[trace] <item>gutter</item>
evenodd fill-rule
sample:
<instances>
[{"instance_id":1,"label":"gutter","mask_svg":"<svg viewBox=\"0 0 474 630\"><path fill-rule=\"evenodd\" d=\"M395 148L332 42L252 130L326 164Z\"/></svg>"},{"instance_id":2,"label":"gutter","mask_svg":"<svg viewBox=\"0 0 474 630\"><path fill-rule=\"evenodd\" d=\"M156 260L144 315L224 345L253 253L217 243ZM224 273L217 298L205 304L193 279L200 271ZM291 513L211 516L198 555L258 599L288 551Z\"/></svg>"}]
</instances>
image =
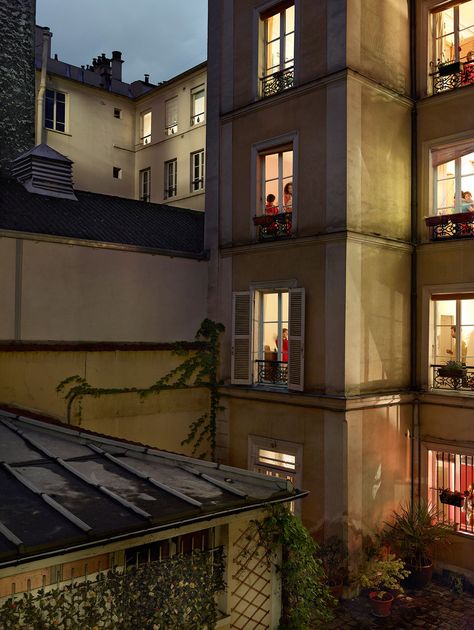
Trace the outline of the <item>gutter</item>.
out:
<instances>
[{"instance_id":1,"label":"gutter","mask_svg":"<svg viewBox=\"0 0 474 630\"><path fill-rule=\"evenodd\" d=\"M44 109L44 97L46 89L48 53L49 49L49 41L51 34L48 27L43 27L42 40L42 63L39 89L37 99L36 124L35 135L35 144L38 145L45 142L45 130L43 121Z\"/></svg>"}]
</instances>

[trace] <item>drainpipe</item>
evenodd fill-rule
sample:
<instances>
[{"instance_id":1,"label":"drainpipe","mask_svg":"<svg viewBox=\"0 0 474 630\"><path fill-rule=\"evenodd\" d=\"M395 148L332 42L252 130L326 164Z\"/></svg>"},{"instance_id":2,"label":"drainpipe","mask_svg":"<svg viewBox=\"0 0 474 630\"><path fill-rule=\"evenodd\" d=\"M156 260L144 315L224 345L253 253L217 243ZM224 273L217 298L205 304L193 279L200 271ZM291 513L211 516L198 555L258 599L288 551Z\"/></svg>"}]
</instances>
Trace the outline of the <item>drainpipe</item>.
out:
<instances>
[{"instance_id":1,"label":"drainpipe","mask_svg":"<svg viewBox=\"0 0 474 630\"><path fill-rule=\"evenodd\" d=\"M417 254L416 248L418 237L417 174L417 111L416 107L417 87L417 78L416 65L417 61L416 48L417 43L416 30L416 0L409 0L410 40L410 95L413 102L411 117L411 240L413 247L411 262L411 290L410 337L410 387L412 391L417 391L416 365L417 353ZM411 489L410 496L412 504L415 497L415 474L418 474L418 497L419 495L420 474L419 415L419 406L417 400L412 409L411 446ZM418 466L415 466L415 457L418 461Z\"/></svg>"},{"instance_id":2,"label":"drainpipe","mask_svg":"<svg viewBox=\"0 0 474 630\"><path fill-rule=\"evenodd\" d=\"M46 89L47 69L49 54L49 38L52 36L48 27L43 27L42 44L42 54L41 69L40 82L37 99L36 123L35 138L35 144L38 145L45 142L45 132L43 120L44 112L44 98Z\"/></svg>"}]
</instances>

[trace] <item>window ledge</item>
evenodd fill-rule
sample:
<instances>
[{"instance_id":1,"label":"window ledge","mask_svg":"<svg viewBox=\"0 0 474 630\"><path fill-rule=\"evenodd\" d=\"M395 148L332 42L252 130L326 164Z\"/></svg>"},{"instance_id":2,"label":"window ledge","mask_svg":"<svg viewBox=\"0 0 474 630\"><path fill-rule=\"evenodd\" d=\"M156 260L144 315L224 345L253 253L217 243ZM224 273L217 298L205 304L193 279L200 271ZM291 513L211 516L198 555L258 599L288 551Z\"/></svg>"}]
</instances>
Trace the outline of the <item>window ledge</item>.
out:
<instances>
[{"instance_id":1,"label":"window ledge","mask_svg":"<svg viewBox=\"0 0 474 630\"><path fill-rule=\"evenodd\" d=\"M72 137L72 134L67 132L64 132L57 130L45 127L44 126L45 131L49 133L53 133L58 134L62 136L65 136Z\"/></svg>"}]
</instances>

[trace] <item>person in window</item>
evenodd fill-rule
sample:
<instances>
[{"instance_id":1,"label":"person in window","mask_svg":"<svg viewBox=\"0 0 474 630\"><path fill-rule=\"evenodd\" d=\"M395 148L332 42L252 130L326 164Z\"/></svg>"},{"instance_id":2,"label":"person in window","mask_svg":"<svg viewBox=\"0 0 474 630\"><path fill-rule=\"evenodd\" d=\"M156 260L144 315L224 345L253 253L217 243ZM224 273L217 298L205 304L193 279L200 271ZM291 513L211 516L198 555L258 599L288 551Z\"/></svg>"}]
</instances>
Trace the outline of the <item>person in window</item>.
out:
<instances>
[{"instance_id":1,"label":"person in window","mask_svg":"<svg viewBox=\"0 0 474 630\"><path fill-rule=\"evenodd\" d=\"M285 212L292 212L292 195L293 187L292 182L290 182L285 185L284 190L284 208Z\"/></svg>"},{"instance_id":2,"label":"person in window","mask_svg":"<svg viewBox=\"0 0 474 630\"><path fill-rule=\"evenodd\" d=\"M278 206L275 205L275 199L276 199L275 195L270 193L266 196L265 214L269 215L273 215L278 214L279 208L278 210Z\"/></svg>"},{"instance_id":3,"label":"person in window","mask_svg":"<svg viewBox=\"0 0 474 630\"><path fill-rule=\"evenodd\" d=\"M474 526L474 483L470 483L467 489L467 493L465 497L463 507L462 505L461 511L465 513L466 517L466 525L470 526Z\"/></svg>"},{"instance_id":4,"label":"person in window","mask_svg":"<svg viewBox=\"0 0 474 630\"><path fill-rule=\"evenodd\" d=\"M457 329L454 324L451 328L451 337L453 340L452 345L452 349L449 348L445 350L447 354L453 357L451 360L455 360L456 354L456 333ZM466 364L467 350L467 345L465 341L461 339L461 361L464 365Z\"/></svg>"},{"instance_id":5,"label":"person in window","mask_svg":"<svg viewBox=\"0 0 474 630\"><path fill-rule=\"evenodd\" d=\"M474 210L474 201L472 197L472 194L468 191L464 191L463 193L462 191L461 207L461 211L464 213L469 212L473 212Z\"/></svg>"},{"instance_id":6,"label":"person in window","mask_svg":"<svg viewBox=\"0 0 474 630\"><path fill-rule=\"evenodd\" d=\"M282 332L282 351L281 360L284 362L288 362L288 352L289 348L288 333L288 329L283 327ZM276 345L278 348L278 337L276 340Z\"/></svg>"},{"instance_id":7,"label":"person in window","mask_svg":"<svg viewBox=\"0 0 474 630\"><path fill-rule=\"evenodd\" d=\"M461 74L461 85L466 85L474 83L474 51L470 50L466 56L466 60L463 66L463 70Z\"/></svg>"}]
</instances>

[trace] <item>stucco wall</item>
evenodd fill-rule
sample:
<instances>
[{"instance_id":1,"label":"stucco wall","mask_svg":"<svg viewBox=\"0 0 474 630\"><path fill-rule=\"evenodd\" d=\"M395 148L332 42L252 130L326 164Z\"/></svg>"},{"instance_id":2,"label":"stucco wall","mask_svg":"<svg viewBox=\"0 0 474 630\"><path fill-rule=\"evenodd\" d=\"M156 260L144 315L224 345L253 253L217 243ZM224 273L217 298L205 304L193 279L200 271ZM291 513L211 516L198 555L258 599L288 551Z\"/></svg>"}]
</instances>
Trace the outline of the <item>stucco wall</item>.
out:
<instances>
[{"instance_id":1,"label":"stucco wall","mask_svg":"<svg viewBox=\"0 0 474 630\"><path fill-rule=\"evenodd\" d=\"M24 240L20 276L15 279L22 297L17 302L15 318L20 330L20 339L27 340L153 341L170 342L182 339L191 341L206 313L207 263L184 258L160 256L140 253L29 240ZM13 283L15 264L14 239L1 239L0 244L0 256L4 259L0 271L0 282L9 298L5 309L0 313L0 333L3 339L12 339L12 308L16 307Z\"/></svg>"}]
</instances>

